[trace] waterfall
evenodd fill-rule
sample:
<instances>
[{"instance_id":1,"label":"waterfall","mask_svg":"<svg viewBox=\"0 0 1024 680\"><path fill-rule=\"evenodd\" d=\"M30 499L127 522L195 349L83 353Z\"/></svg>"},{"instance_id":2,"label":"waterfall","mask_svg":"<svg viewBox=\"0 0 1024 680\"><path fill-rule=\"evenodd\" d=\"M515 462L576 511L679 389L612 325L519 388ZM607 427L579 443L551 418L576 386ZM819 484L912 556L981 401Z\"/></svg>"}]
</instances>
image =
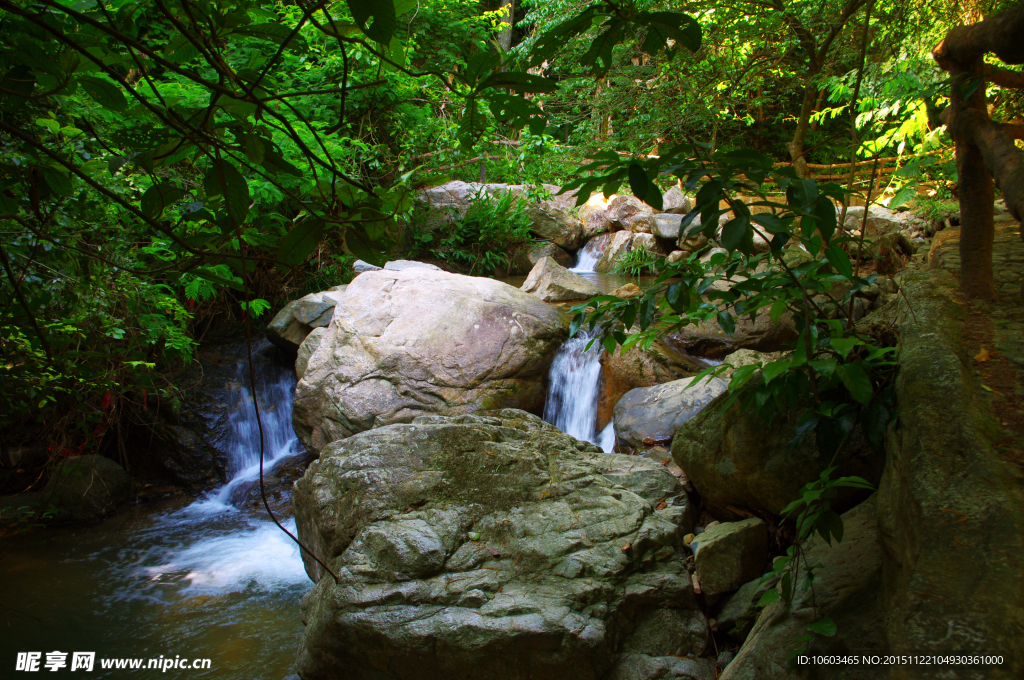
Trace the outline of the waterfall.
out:
<instances>
[{"instance_id":1,"label":"waterfall","mask_svg":"<svg viewBox=\"0 0 1024 680\"><path fill-rule=\"evenodd\" d=\"M549 387L544 410L544 420L554 425L564 432L578 439L597 444L606 452L612 452L615 442L614 428L612 422L599 434L596 427L601 367L600 360L603 350L602 345L596 341L588 351L587 345L594 336L588 332L582 331L576 336L566 341L555 356L549 374Z\"/></svg>"},{"instance_id":2,"label":"waterfall","mask_svg":"<svg viewBox=\"0 0 1024 680\"><path fill-rule=\"evenodd\" d=\"M263 428L265 476L273 476L276 463L304 452L292 428L291 415L295 378L293 370L274 362L270 345L264 341L253 349L253 370L257 384L252 385L246 360L239 360L234 388L230 393L227 444L229 481L182 509L156 518L151 527L137 534L137 542L144 557L134 560L136 566L142 566L147 581L158 584L183 577L188 584L182 592L187 595L230 592L250 589L255 584L262 588L279 588L308 583L296 545L261 512L256 516L243 512L236 506L259 478L260 432L256 417L257 403ZM294 534L295 519L282 518L282 522Z\"/></svg>"},{"instance_id":3,"label":"waterfall","mask_svg":"<svg viewBox=\"0 0 1024 680\"><path fill-rule=\"evenodd\" d=\"M302 449L292 427L291 416L295 377L292 371L279 365L266 355L270 343L264 342L253 350L253 370L257 382L255 392L250 382L248 366L245 361L239 362L236 372L236 387L231 396L231 411L229 418L228 472L230 476L228 483L207 495L205 499L197 502L195 510L214 512L230 508L236 491L244 484L258 480L260 464L260 432L256 417L256 403L258 403L263 430L265 475L280 460L301 453Z\"/></svg>"},{"instance_id":4,"label":"waterfall","mask_svg":"<svg viewBox=\"0 0 1024 680\"><path fill-rule=\"evenodd\" d=\"M570 271L579 273L584 272L594 272L595 268L610 240L612 235L607 233L596 236L589 240L578 253L576 265Z\"/></svg>"}]
</instances>

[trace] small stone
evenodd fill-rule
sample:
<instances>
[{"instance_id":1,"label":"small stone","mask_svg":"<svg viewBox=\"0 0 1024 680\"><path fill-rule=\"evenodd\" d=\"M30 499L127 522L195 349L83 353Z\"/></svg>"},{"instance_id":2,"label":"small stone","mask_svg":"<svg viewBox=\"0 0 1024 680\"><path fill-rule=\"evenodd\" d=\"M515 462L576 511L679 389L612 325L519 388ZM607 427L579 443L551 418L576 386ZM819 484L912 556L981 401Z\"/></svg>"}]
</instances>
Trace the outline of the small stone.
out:
<instances>
[{"instance_id":1,"label":"small stone","mask_svg":"<svg viewBox=\"0 0 1024 680\"><path fill-rule=\"evenodd\" d=\"M694 539L695 538L695 534L691 533L685 536L683 540L684 544L685 545L689 547Z\"/></svg>"}]
</instances>

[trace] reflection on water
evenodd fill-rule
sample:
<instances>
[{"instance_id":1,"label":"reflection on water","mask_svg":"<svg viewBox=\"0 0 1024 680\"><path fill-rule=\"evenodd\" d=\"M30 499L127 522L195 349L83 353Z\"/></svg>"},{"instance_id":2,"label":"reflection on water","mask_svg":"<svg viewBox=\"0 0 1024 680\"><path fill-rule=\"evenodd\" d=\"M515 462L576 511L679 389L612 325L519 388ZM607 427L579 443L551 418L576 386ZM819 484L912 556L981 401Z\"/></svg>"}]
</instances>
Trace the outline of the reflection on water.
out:
<instances>
[{"instance_id":1,"label":"reflection on water","mask_svg":"<svg viewBox=\"0 0 1024 680\"><path fill-rule=\"evenodd\" d=\"M230 504L235 487L258 476L258 447L252 393L242 372L232 418L231 483L188 505L181 503L136 508L94 527L52 528L6 539L0 564L0 624L6 624L0 632L0 667L14 668L16 652L95 651L97 659L120 657L149 658L164 657L211 658L210 670L101 670L98 663L90 677L190 677L274 680L290 675L302 629L298 616L298 602L310 586L296 545L267 519L240 511ZM295 375L267 361L259 362L257 392L264 424L267 468L302 451L289 424ZM286 524L294 534L294 519Z\"/></svg>"}]
</instances>

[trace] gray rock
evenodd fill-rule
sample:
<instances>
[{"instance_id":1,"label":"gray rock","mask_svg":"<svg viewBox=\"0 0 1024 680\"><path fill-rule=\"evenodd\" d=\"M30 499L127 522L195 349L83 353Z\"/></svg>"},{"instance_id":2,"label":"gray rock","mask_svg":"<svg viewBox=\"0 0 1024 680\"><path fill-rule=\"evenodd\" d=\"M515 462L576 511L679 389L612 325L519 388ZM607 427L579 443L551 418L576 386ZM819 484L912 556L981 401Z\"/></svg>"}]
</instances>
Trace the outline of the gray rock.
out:
<instances>
[{"instance_id":1,"label":"gray rock","mask_svg":"<svg viewBox=\"0 0 1024 680\"><path fill-rule=\"evenodd\" d=\"M296 668L305 680L345 677L360 680L465 677L493 680L629 678L713 678L713 661L673 659L672 653L701 653L709 643L707 627L678 551L679 537L692 526L692 508L677 480L655 461L603 453L523 411L503 410L456 417L422 416L411 423L384 426L328 445L296 485L293 500L300 539L339 575L337 584L309 557L305 567L317 584L303 600L302 617L306 627ZM675 675L658 674L657 668L679 670Z\"/></svg>"},{"instance_id":2,"label":"gray rock","mask_svg":"<svg viewBox=\"0 0 1024 680\"><path fill-rule=\"evenodd\" d=\"M808 587L805 570L801 570L793 605L789 612L783 602L770 603L760 614L753 629L734 660L729 665L719 680L787 680L795 676L788 671L787 654L801 645L796 639L807 634L806 626L826 616L836 623L838 634L832 637L814 635L813 654L828 656L861 654L884 655L890 652L885 637L885 593L881 584L883 550L879 544L875 516L875 503L868 501L843 515L844 539L829 546L815 534L808 543L807 563L817 565L812 589ZM850 680L872 680L889 676L874 665L843 665L841 676L834 667L798 667L797 678L827 678L840 677ZM899 677L936 678L935 667L922 673ZM958 673L947 677L966 678L990 677L985 668L980 674L962 675ZM946 621L942 621L942 630L948 630Z\"/></svg>"},{"instance_id":3,"label":"gray rock","mask_svg":"<svg viewBox=\"0 0 1024 680\"><path fill-rule=\"evenodd\" d=\"M618 443L633 448L639 447L645 438L658 442L669 442L682 424L693 417L716 397L727 389L729 383L717 378L706 378L696 385L690 386L691 378L686 378L655 386L633 389L625 394L616 405L614 411L615 429Z\"/></svg>"},{"instance_id":4,"label":"gray rock","mask_svg":"<svg viewBox=\"0 0 1024 680\"><path fill-rule=\"evenodd\" d=\"M740 587L736 592L729 596L715 608L714 617L717 622L718 630L733 640L742 643L749 634L755 623L757 617L763 608L757 605L765 592L776 587L778 579L774 578L762 582L761 578L757 578Z\"/></svg>"},{"instance_id":5,"label":"gray rock","mask_svg":"<svg viewBox=\"0 0 1024 680\"><path fill-rule=\"evenodd\" d=\"M59 509L58 517L63 519L82 520L91 520L111 514L128 501L130 494L130 480L123 468L114 461L99 455L86 455L64 459L52 469L50 478L43 491L42 506L54 505Z\"/></svg>"},{"instance_id":6,"label":"gray rock","mask_svg":"<svg viewBox=\"0 0 1024 680\"><path fill-rule=\"evenodd\" d=\"M438 271L442 271L441 268L431 264L408 260L396 260L387 262L382 269L389 271L403 271L409 269L418 268L429 269Z\"/></svg>"},{"instance_id":7,"label":"gray rock","mask_svg":"<svg viewBox=\"0 0 1024 680\"><path fill-rule=\"evenodd\" d=\"M666 258L666 263L670 264L674 264L680 262L684 260L689 256L688 252L680 250L673 250Z\"/></svg>"},{"instance_id":8,"label":"gray rock","mask_svg":"<svg viewBox=\"0 0 1024 680\"><path fill-rule=\"evenodd\" d=\"M267 338L275 345L289 352L296 352L303 341L313 328L326 327L333 317L334 308L343 298L348 285L339 285L328 290L309 294L297 300L289 302L273 318L266 331Z\"/></svg>"},{"instance_id":9,"label":"gray rock","mask_svg":"<svg viewBox=\"0 0 1024 680\"><path fill-rule=\"evenodd\" d=\"M300 345L297 351L295 364L296 378L301 379L306 370L310 358L319 346L322 339L326 332L326 327L313 328Z\"/></svg>"},{"instance_id":10,"label":"gray rock","mask_svg":"<svg viewBox=\"0 0 1024 680\"><path fill-rule=\"evenodd\" d=\"M579 216L583 225L583 231L582 240L585 242L600 234L614 230L606 213L607 203L601 193L596 193L579 209Z\"/></svg>"},{"instance_id":11,"label":"gray rock","mask_svg":"<svg viewBox=\"0 0 1024 680\"><path fill-rule=\"evenodd\" d=\"M723 412L719 404L723 395L681 426L672 441L672 453L676 464L683 469L713 515L725 518L742 516L736 510L750 510L778 515L797 496L804 485L816 479L831 461L820 454L814 436L807 437L793 451L789 451L789 441L793 438L804 408L793 409L786 417L777 416L768 424L752 409L743 410L738 401ZM834 477L856 475L876 483L881 473L883 457L869 446L858 426L840 452L835 464L838 468ZM839 511L851 507L865 497L865 493L849 489L834 500L833 507Z\"/></svg>"},{"instance_id":12,"label":"gray rock","mask_svg":"<svg viewBox=\"0 0 1024 680\"><path fill-rule=\"evenodd\" d=\"M553 259L549 257L543 257L536 264L521 288L525 292L536 296L546 302L558 302L584 299L600 295L601 291L594 283L560 265Z\"/></svg>"},{"instance_id":13,"label":"gray rock","mask_svg":"<svg viewBox=\"0 0 1024 680\"><path fill-rule=\"evenodd\" d=\"M767 527L760 518L751 518L737 522L721 523L707 529L692 541L690 546L694 553L695 571L704 594L709 596L737 590L743 584L764 573L768 558L768 544Z\"/></svg>"},{"instance_id":14,"label":"gray rock","mask_svg":"<svg viewBox=\"0 0 1024 680\"><path fill-rule=\"evenodd\" d=\"M631 245L631 249L635 249L640 247L644 247L650 252L656 255L665 255L664 250L658 242L655 236L649 233L634 233Z\"/></svg>"},{"instance_id":15,"label":"gray rock","mask_svg":"<svg viewBox=\"0 0 1024 680\"><path fill-rule=\"evenodd\" d=\"M557 245L550 243L531 244L515 252L512 257L512 262L509 268L509 275L527 275L542 257L550 257L563 267L571 267L575 261L575 257Z\"/></svg>"},{"instance_id":16,"label":"gray rock","mask_svg":"<svg viewBox=\"0 0 1024 680\"><path fill-rule=\"evenodd\" d=\"M314 453L331 441L389 423L408 422L420 415L434 413L454 415L495 407L512 406L538 411L543 408L548 367L567 332L557 309L518 289L492 279L458 275L426 268L412 268L402 271L381 271L361 273L348 287L318 348L309 358L307 367L296 388L292 419L299 438Z\"/></svg>"},{"instance_id":17,"label":"gray rock","mask_svg":"<svg viewBox=\"0 0 1024 680\"><path fill-rule=\"evenodd\" d=\"M623 217L618 222L624 229L636 233L652 234L657 227L657 222L654 214L647 212L642 212Z\"/></svg>"},{"instance_id":18,"label":"gray rock","mask_svg":"<svg viewBox=\"0 0 1024 680\"><path fill-rule=\"evenodd\" d=\"M692 208L691 201L685 195L677 184L663 194L662 201L664 213L684 215L688 213Z\"/></svg>"},{"instance_id":19,"label":"gray rock","mask_svg":"<svg viewBox=\"0 0 1024 680\"><path fill-rule=\"evenodd\" d=\"M548 202L537 203L527 206L527 214L532 221L531 230L543 238L550 239L558 246L570 250L576 250L580 246L583 233L583 226L582 222L554 203Z\"/></svg>"},{"instance_id":20,"label":"gray rock","mask_svg":"<svg viewBox=\"0 0 1024 680\"><path fill-rule=\"evenodd\" d=\"M353 264L353 271L358 274L368 271L373 271L381 269L381 267L371 264L361 260L356 260Z\"/></svg>"},{"instance_id":21,"label":"gray rock","mask_svg":"<svg viewBox=\"0 0 1024 680\"><path fill-rule=\"evenodd\" d=\"M684 216L683 214L676 214L662 213L655 216L655 226L651 233L660 238L678 241L680 233L680 226Z\"/></svg>"},{"instance_id":22,"label":"gray rock","mask_svg":"<svg viewBox=\"0 0 1024 680\"><path fill-rule=\"evenodd\" d=\"M712 680L716 678L715 664L713 659L702 658L652 657L643 655L623 654L607 680Z\"/></svg>"}]
</instances>

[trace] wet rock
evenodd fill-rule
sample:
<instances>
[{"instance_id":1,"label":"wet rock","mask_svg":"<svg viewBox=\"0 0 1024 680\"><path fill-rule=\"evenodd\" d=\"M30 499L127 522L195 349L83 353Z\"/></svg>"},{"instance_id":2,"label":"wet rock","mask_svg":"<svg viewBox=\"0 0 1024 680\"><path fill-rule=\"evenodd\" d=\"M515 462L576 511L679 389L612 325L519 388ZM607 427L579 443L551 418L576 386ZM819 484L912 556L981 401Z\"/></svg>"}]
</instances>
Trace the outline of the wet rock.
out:
<instances>
[{"instance_id":1,"label":"wet rock","mask_svg":"<svg viewBox=\"0 0 1024 680\"><path fill-rule=\"evenodd\" d=\"M706 378L696 385L691 386L691 379L685 378L655 386L634 389L626 393L617 403L614 410L614 418L617 440L620 444L636 449L646 438L658 442L669 442L680 426L695 415L716 397L727 389L728 382L717 378Z\"/></svg>"},{"instance_id":2,"label":"wet rock","mask_svg":"<svg viewBox=\"0 0 1024 680\"><path fill-rule=\"evenodd\" d=\"M766 525L760 518L750 518L742 521L722 523L707 529L689 545L694 552L694 562L696 573L704 594L709 596L737 590L741 585L764 573L768 558L768 538Z\"/></svg>"},{"instance_id":3,"label":"wet rock","mask_svg":"<svg viewBox=\"0 0 1024 680\"><path fill-rule=\"evenodd\" d=\"M673 250L666 258L666 263L670 264L674 264L680 262L684 260L689 256L688 252L680 250Z\"/></svg>"},{"instance_id":4,"label":"wet rock","mask_svg":"<svg viewBox=\"0 0 1024 680\"><path fill-rule=\"evenodd\" d=\"M530 229L543 238L552 240L557 246L572 251L579 248L583 235L583 225L581 221L556 205L545 202L537 204L532 204L527 207L527 214L532 222Z\"/></svg>"},{"instance_id":5,"label":"wet rock","mask_svg":"<svg viewBox=\"0 0 1024 680\"><path fill-rule=\"evenodd\" d=\"M601 257L595 267L595 271L602 273L608 273L614 270L615 267L621 260L631 249L633 234L628 231L616 231L611 237L603 252Z\"/></svg>"},{"instance_id":6,"label":"wet rock","mask_svg":"<svg viewBox=\"0 0 1024 680\"><path fill-rule=\"evenodd\" d=\"M630 299L641 296L643 293L642 289L637 285L633 283L627 283L611 292L610 294L621 299Z\"/></svg>"},{"instance_id":7,"label":"wet rock","mask_svg":"<svg viewBox=\"0 0 1024 680\"><path fill-rule=\"evenodd\" d=\"M678 185L672 187L662 195L662 206L664 213L672 214L685 215L690 211L692 207L690 199L684 194Z\"/></svg>"},{"instance_id":8,"label":"wet rock","mask_svg":"<svg viewBox=\"0 0 1024 680\"><path fill-rule=\"evenodd\" d=\"M549 257L553 259L560 265L567 268L572 267L575 261L574 256L553 243L544 243L535 245L530 245L517 251L513 256L509 269L510 275L527 275L542 257Z\"/></svg>"},{"instance_id":9,"label":"wet rock","mask_svg":"<svg viewBox=\"0 0 1024 680\"><path fill-rule=\"evenodd\" d=\"M130 499L130 480L123 468L114 461L99 455L85 455L65 459L52 469L50 478L43 492L42 506L56 505L59 518L73 520L93 520L112 514Z\"/></svg>"},{"instance_id":10,"label":"wet rock","mask_svg":"<svg viewBox=\"0 0 1024 680\"><path fill-rule=\"evenodd\" d=\"M807 626L826 616L834 621L840 633L831 637L815 635L813 653L827 656L867 653L884 656L890 649L885 637L885 592L881 584L883 551L879 544L874 502L868 501L844 514L844 539L830 546L815 534L808 543L807 563L817 565L812 588L808 587L806 572L802 569L791 612L782 601L770 604L760 613L752 632L719 680L786 680L792 677L787 660L788 651L801 645L796 639L807 634ZM878 668L870 665L844 665L841 677L851 680L876 680L879 676ZM795 677L810 678L826 678L839 676L806 666ZM934 668L908 677L935 678ZM983 677L953 675L952 677Z\"/></svg>"},{"instance_id":11,"label":"wet rock","mask_svg":"<svg viewBox=\"0 0 1024 680\"><path fill-rule=\"evenodd\" d=\"M543 408L547 369L566 333L558 310L527 293L492 279L464 276L423 268L400 271L366 272L353 280L296 388L292 419L300 440L315 453L334 440L386 424L411 421L416 416L433 413L453 415L500 406L514 406L539 411Z\"/></svg>"},{"instance_id":12,"label":"wet rock","mask_svg":"<svg viewBox=\"0 0 1024 680\"><path fill-rule=\"evenodd\" d=\"M788 448L804 409L798 408L767 423L752 409L745 410L736 402L722 413L718 403L724 399L723 395L681 426L672 441L673 459L686 473L715 517L741 517L744 510L762 511L778 515L797 496L804 485L816 479L831 461L820 454L814 437L806 437L791 453ZM855 474L877 484L884 458L867 444L858 426L844 445L835 464L838 468L833 478ZM842 510L864 499L864 494L849 490L833 501L833 507Z\"/></svg>"},{"instance_id":13,"label":"wet rock","mask_svg":"<svg viewBox=\"0 0 1024 680\"><path fill-rule=\"evenodd\" d=\"M317 584L303 600L302 613L306 628L296 667L305 680L342 677L364 679L464 677L470 668L475 679L498 680L673 677L635 674L631 668L665 666L673 653L697 653L708 645L708 630L677 548L680 535L692 527L692 509L677 481L661 465L633 457L605 454L522 411L505 410L457 417L423 416L410 423L384 426L328 445L296 485L294 502L300 538L339 575L337 583L308 558L304 563ZM682 665L695 670L702 661Z\"/></svg>"},{"instance_id":14,"label":"wet rock","mask_svg":"<svg viewBox=\"0 0 1024 680\"><path fill-rule=\"evenodd\" d=\"M600 289L590 281L558 264L555 260L549 257L540 258L521 288L524 292L532 294L546 302L557 302L587 299L601 294Z\"/></svg>"}]
</instances>

